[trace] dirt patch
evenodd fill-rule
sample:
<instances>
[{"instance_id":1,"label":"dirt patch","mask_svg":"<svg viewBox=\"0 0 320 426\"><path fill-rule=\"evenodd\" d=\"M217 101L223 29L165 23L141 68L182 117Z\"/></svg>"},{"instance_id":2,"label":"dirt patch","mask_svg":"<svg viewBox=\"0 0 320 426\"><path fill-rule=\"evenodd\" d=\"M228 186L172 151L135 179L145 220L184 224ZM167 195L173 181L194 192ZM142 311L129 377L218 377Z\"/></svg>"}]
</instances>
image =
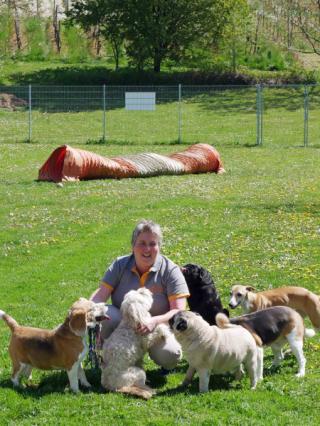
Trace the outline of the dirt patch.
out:
<instances>
[{"instance_id":1,"label":"dirt patch","mask_svg":"<svg viewBox=\"0 0 320 426\"><path fill-rule=\"evenodd\" d=\"M0 108L6 108L14 111L18 109L17 108L25 107L29 104L23 99L19 98L13 94L4 93L0 93Z\"/></svg>"}]
</instances>

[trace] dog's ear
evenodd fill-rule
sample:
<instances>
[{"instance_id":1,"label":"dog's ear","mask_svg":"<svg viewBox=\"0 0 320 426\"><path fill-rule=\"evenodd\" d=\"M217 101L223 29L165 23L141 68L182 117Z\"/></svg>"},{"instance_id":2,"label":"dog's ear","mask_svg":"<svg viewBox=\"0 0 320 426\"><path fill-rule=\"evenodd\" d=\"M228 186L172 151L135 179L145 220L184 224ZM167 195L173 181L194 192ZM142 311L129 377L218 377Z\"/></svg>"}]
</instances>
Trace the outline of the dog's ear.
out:
<instances>
[{"instance_id":1,"label":"dog's ear","mask_svg":"<svg viewBox=\"0 0 320 426\"><path fill-rule=\"evenodd\" d=\"M143 308L142 310L140 304L133 303L131 304L126 304L123 306L121 306L122 310L121 308L122 317L128 322L136 329L139 325L144 323L146 320L146 316L148 312Z\"/></svg>"},{"instance_id":2,"label":"dog's ear","mask_svg":"<svg viewBox=\"0 0 320 426\"><path fill-rule=\"evenodd\" d=\"M199 277L203 282L204 284L213 286L214 284L212 277L209 271L205 268L197 265L196 271Z\"/></svg>"},{"instance_id":3,"label":"dog's ear","mask_svg":"<svg viewBox=\"0 0 320 426\"><path fill-rule=\"evenodd\" d=\"M87 319L87 326L90 327L94 327L96 323L95 313L93 309L87 312L86 321Z\"/></svg>"},{"instance_id":4,"label":"dog's ear","mask_svg":"<svg viewBox=\"0 0 320 426\"><path fill-rule=\"evenodd\" d=\"M80 336L84 336L86 332L86 326L87 328L86 319L86 311L83 309L75 309L71 311L69 318L69 325L71 330L75 335Z\"/></svg>"},{"instance_id":5,"label":"dog's ear","mask_svg":"<svg viewBox=\"0 0 320 426\"><path fill-rule=\"evenodd\" d=\"M254 287L250 286L246 286L246 290L250 292L255 292L256 290Z\"/></svg>"},{"instance_id":6,"label":"dog's ear","mask_svg":"<svg viewBox=\"0 0 320 426\"><path fill-rule=\"evenodd\" d=\"M187 328L187 321L185 319L181 318L182 319L179 319L177 323L176 328L179 331L185 331Z\"/></svg>"}]
</instances>

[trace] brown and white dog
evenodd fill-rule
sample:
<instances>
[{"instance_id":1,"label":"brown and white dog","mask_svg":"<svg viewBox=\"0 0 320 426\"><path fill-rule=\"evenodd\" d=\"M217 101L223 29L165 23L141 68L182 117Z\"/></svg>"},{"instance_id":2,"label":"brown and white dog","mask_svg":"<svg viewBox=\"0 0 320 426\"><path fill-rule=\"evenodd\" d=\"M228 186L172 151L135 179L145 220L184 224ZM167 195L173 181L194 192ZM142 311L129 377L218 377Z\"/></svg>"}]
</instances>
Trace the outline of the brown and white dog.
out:
<instances>
[{"instance_id":1,"label":"brown and white dog","mask_svg":"<svg viewBox=\"0 0 320 426\"><path fill-rule=\"evenodd\" d=\"M273 365L277 366L283 358L282 348L285 343L288 342L293 353L297 360L299 368L296 377L304 377L306 361L303 351L303 344L304 336L311 337L315 335L314 329L305 329L302 317L296 311L291 308L283 306L276 306L233 318L227 318L225 315L217 314L216 318L217 326L221 328L229 328L235 325L240 325L248 330L253 336L258 346L271 346L274 356ZM263 364L261 361L261 370L258 379L262 381L263 375Z\"/></svg>"},{"instance_id":2,"label":"brown and white dog","mask_svg":"<svg viewBox=\"0 0 320 426\"><path fill-rule=\"evenodd\" d=\"M108 318L107 311L107 307L102 303L97 304L83 298L81 298L73 304L63 324L52 330L43 329L24 326L20 326L11 316L0 310L0 316L7 324L11 331L11 338L9 346L9 352L12 362L12 382L15 386L19 385L21 376L31 377L32 368L47 370L57 369L66 370L68 375L71 390L77 393L79 390L79 382L85 387L90 387L81 364L87 353L87 345L86 340L88 328L95 327L96 323Z\"/></svg>"},{"instance_id":3,"label":"brown and white dog","mask_svg":"<svg viewBox=\"0 0 320 426\"><path fill-rule=\"evenodd\" d=\"M302 317L308 316L313 325L316 329L320 329L320 297L305 288L292 286L272 289L256 293L254 288L251 286L237 285L233 285L230 295L229 307L233 309L240 305L245 313L255 312L256 311L274 306L288 306L299 312Z\"/></svg>"}]
</instances>

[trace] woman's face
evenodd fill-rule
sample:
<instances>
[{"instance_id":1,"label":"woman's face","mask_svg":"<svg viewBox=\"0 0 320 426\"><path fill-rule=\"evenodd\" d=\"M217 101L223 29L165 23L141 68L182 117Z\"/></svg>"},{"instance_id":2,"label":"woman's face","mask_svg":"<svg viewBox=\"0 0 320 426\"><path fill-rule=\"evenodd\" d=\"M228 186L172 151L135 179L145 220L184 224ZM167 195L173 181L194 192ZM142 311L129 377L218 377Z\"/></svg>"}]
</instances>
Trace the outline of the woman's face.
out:
<instances>
[{"instance_id":1,"label":"woman's face","mask_svg":"<svg viewBox=\"0 0 320 426\"><path fill-rule=\"evenodd\" d=\"M137 238L133 247L133 253L135 257L135 260L137 268L140 273L143 273L149 270L153 265L160 251L158 240L158 238L154 233L148 232L142 232Z\"/></svg>"}]
</instances>

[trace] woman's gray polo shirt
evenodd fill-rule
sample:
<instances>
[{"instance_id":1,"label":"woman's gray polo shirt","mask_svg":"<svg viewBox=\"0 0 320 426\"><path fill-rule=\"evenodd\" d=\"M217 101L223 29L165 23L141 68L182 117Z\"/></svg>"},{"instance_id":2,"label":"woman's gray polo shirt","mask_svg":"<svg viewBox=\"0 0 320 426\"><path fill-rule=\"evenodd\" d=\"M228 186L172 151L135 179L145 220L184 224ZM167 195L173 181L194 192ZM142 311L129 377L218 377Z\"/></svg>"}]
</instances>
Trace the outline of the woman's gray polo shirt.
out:
<instances>
[{"instance_id":1,"label":"woman's gray polo shirt","mask_svg":"<svg viewBox=\"0 0 320 426\"><path fill-rule=\"evenodd\" d=\"M158 255L154 264L149 271L140 276L136 268L135 259L133 254L126 256L118 257L112 264L105 273L102 279L102 284L112 291L111 296L112 304L120 309L121 304L126 293L131 290L136 290L141 287L147 287L153 294L153 304L150 313L154 316L163 314L169 311L169 301L179 298L189 296L189 291L184 277L179 267L166 257L160 254Z\"/></svg>"}]
</instances>

